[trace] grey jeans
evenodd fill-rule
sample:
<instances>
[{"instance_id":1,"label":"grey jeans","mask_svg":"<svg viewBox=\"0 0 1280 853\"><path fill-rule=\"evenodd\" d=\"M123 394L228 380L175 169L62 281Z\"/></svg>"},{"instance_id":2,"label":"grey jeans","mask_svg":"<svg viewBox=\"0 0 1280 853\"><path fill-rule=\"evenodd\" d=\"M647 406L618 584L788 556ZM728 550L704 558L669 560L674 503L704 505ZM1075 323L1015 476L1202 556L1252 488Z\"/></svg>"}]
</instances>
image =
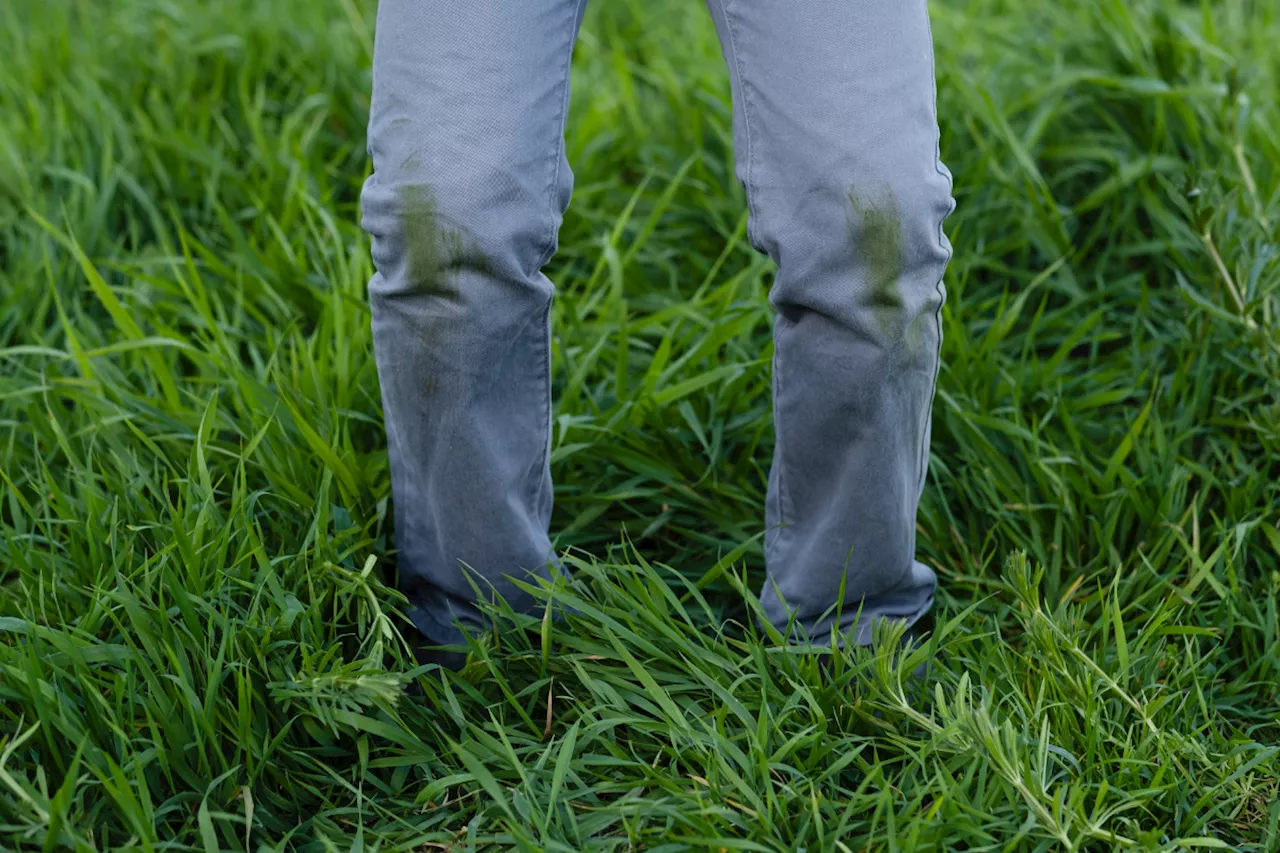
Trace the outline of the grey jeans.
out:
<instances>
[{"instance_id":1,"label":"grey jeans","mask_svg":"<svg viewBox=\"0 0 1280 853\"><path fill-rule=\"evenodd\" d=\"M931 37L925 0L709 0L731 77L737 176L747 190L750 243L778 264L769 299L775 310L774 402L777 441L767 487L764 610L778 629L827 636L832 628L864 645L875 617L915 621L931 607L936 576L915 558L915 516L927 469L931 406L939 363L943 274L951 252L941 223L953 208L950 175L939 159ZM586 0L382 0L378 9L369 141L374 170L363 189L363 225L371 235L375 273L370 285L373 332L389 445L400 570L416 626L434 643L451 644L482 623L475 604L477 584L521 609L532 603L509 577L548 576L559 566L551 541L549 312L554 286L540 270L552 255L574 181L563 148L571 56Z\"/></svg>"}]
</instances>

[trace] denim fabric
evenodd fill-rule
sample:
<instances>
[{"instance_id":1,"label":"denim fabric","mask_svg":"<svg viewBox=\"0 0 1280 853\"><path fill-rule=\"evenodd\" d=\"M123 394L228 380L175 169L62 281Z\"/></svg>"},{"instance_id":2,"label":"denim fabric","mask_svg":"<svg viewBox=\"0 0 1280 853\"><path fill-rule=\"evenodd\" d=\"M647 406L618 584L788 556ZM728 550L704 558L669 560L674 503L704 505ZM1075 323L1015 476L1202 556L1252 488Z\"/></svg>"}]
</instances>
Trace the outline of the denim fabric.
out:
<instances>
[{"instance_id":1,"label":"denim fabric","mask_svg":"<svg viewBox=\"0 0 1280 853\"><path fill-rule=\"evenodd\" d=\"M767 486L764 605L771 623L803 633L829 634L843 587L838 630L865 645L876 616L915 623L932 605L935 575L915 559L915 514L927 471L931 405L939 363L943 274L952 250L941 225L953 207L950 175L939 159L931 37L925 0L709 0L731 78L737 175L749 198L749 241L778 264L769 299L775 310L774 402L777 443ZM548 575L559 565L548 532L552 501L550 470L549 313L554 287L541 270L553 253L574 180L563 149L570 59L586 0L477 1L381 0L378 12L369 141L374 168L361 197L377 272L370 283L374 339L390 452L400 570L418 628L434 643L451 643L480 624L475 587L498 592L519 609L532 603L507 576Z\"/></svg>"}]
</instances>

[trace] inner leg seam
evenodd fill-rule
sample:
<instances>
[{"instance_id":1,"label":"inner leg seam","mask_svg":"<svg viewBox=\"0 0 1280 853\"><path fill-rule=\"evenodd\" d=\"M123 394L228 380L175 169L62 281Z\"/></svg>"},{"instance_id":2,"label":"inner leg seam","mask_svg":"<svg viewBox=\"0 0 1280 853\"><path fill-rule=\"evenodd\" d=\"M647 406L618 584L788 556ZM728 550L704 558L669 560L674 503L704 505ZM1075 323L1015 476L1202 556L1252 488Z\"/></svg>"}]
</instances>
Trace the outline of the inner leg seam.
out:
<instances>
[{"instance_id":1,"label":"inner leg seam","mask_svg":"<svg viewBox=\"0 0 1280 853\"><path fill-rule=\"evenodd\" d=\"M746 146L746 170L744 185L748 210L747 240L754 246L758 246L756 235L756 227L759 217L754 198L754 154L752 132L752 107L745 70L737 44L737 38L733 15L726 0L717 0L725 21L733 67L736 72L743 103L743 113L744 135Z\"/></svg>"},{"instance_id":2,"label":"inner leg seam","mask_svg":"<svg viewBox=\"0 0 1280 853\"><path fill-rule=\"evenodd\" d=\"M547 202L551 212L548 233L544 241L544 248L535 269L535 274L549 261L555 250L559 215L556 211L556 191L559 184L561 167L565 152L565 127L570 96L571 63L576 36L576 26L581 16L586 0L577 0L569 24L569 31L560 78L562 90L559 110L553 124L556 130L556 138L552 156L553 164L551 176L547 191Z\"/></svg>"},{"instance_id":3,"label":"inner leg seam","mask_svg":"<svg viewBox=\"0 0 1280 853\"><path fill-rule=\"evenodd\" d=\"M555 252L560 215L556 209L556 199L561 173L561 165L565 158L565 127L570 97L571 65L577 27L587 0L576 0L568 24L568 35L560 77L562 90L559 110L553 124L556 134L552 157L553 165L547 192L547 203L550 210L548 232L544 242L544 247L532 274L537 275ZM541 351L541 380L544 412L542 423L546 436L536 468L531 472L528 499L530 507L536 502L538 490L542 483L542 474L548 465L552 439L552 410L550 364L550 321L552 297L548 297L543 310L537 335Z\"/></svg>"},{"instance_id":4,"label":"inner leg seam","mask_svg":"<svg viewBox=\"0 0 1280 853\"><path fill-rule=\"evenodd\" d=\"M929 403L925 411L919 443L920 455L917 493L923 490L928 472L929 449L925 445L936 397L937 385L940 375L943 340L942 313L945 300L942 290L946 272L953 255L953 250L945 236L944 223L957 206L953 195L954 181L948 171L943 168L940 147L941 132L938 120L936 66L931 22L927 2L924 11L929 44L930 66L930 79L933 92L932 101L932 111L935 129L935 151L934 166L936 173L947 182L949 200L947 209L937 222L938 246L943 249L945 257L935 288L939 298L935 314L935 324L937 332L937 344L933 374L930 389Z\"/></svg>"}]
</instances>

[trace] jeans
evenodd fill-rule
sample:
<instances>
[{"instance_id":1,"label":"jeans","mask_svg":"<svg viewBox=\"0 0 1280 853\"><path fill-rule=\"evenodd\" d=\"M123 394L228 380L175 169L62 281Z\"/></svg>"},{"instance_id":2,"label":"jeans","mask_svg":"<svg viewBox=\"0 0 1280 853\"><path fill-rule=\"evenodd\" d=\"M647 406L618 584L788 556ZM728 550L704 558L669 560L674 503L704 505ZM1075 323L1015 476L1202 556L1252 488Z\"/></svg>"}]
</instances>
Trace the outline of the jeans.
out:
<instances>
[{"instance_id":1,"label":"jeans","mask_svg":"<svg viewBox=\"0 0 1280 853\"><path fill-rule=\"evenodd\" d=\"M775 310L773 384L776 447L767 483L764 608L770 623L796 634L829 635L833 626L851 642L868 645L876 617L915 623L930 608L937 579L915 556L915 517L927 470L931 409L939 365L944 270L952 252L941 224L954 207L950 175L939 159L932 46L925 0L708 0L731 77L736 174L747 192L749 241L778 265L768 299ZM370 284L373 335L389 445L400 573L415 624L432 643L453 644L482 624L475 595L499 593L519 611L533 602L510 581L559 571L548 530L552 505L549 311L555 287L541 270L552 255L574 181L563 145L571 56L586 0L381 0L377 18L369 140L374 169L362 190L363 224L371 236L375 273Z\"/></svg>"}]
</instances>

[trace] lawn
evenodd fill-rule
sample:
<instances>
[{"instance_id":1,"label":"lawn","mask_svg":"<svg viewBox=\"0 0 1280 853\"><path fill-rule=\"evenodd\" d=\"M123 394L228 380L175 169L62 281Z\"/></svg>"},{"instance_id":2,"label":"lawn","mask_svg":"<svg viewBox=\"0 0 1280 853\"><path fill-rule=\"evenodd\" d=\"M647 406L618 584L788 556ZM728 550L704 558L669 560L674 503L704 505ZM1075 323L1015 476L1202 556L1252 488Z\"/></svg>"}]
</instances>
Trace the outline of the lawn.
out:
<instances>
[{"instance_id":1,"label":"lawn","mask_svg":"<svg viewBox=\"0 0 1280 853\"><path fill-rule=\"evenodd\" d=\"M365 296L371 265L358 218L373 12L370 0L8 0L0 15L0 850L1087 850L1280 849L1280 51L1280 7L1272 0L943 0L933 3L943 155L956 177L944 353L918 543L943 583L931 647L908 659L780 646L754 626L769 452L770 264L746 244L743 194L732 176L727 75L701 2L595 0L577 49L567 144L578 185L554 261L555 531L576 572L570 587L540 596L573 606L565 622L501 612L457 675L415 666L397 593L386 456ZM927 654L936 658L928 688L903 687L902 674Z\"/></svg>"}]
</instances>

